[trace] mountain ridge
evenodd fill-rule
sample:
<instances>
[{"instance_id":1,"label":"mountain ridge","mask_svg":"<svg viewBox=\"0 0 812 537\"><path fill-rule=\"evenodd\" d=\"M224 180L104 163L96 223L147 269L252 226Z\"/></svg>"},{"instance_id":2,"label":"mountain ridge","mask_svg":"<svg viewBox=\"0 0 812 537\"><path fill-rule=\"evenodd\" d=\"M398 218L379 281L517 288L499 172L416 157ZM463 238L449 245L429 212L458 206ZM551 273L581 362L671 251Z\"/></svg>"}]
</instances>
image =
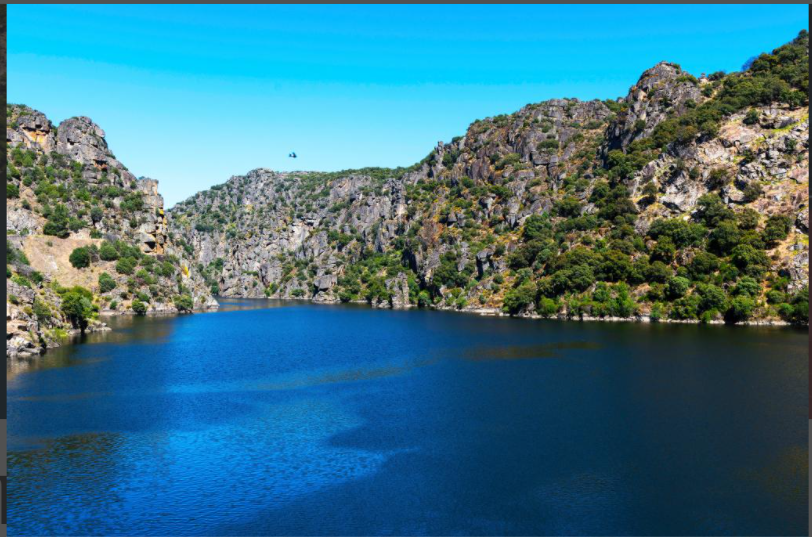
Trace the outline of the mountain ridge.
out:
<instances>
[{"instance_id":1,"label":"mountain ridge","mask_svg":"<svg viewBox=\"0 0 812 537\"><path fill-rule=\"evenodd\" d=\"M807 115L801 110L808 82L802 74L808 61L808 36L803 31L795 41L757 59L746 73L715 73L699 79L664 61L645 71L623 99L616 101L554 99L525 106L517 112L472 122L465 135L440 144L422 161L406 168L349 170L331 173L254 170L189 198L169 210L169 227L191 245L207 282L225 296L307 297L319 301L359 300L387 307L415 305L573 317L630 316L730 322L791 320L808 260L802 234L808 228L804 187L808 180ZM600 259L579 260L563 270L586 273L584 281L563 276L549 261L578 246L601 251ZM723 265L724 273L689 273L695 252L715 256L710 262ZM692 226L704 226L704 235L688 245L676 236ZM547 218L535 236L525 234L526 222L544 214ZM732 225L744 244L722 243L718 237ZM588 291L611 295L601 303L569 297ZM655 233L671 226L662 242L648 234L652 223L659 219ZM700 287L715 307L702 311ZM744 292L757 278L758 294ZM781 259L765 261L766 251ZM352 267L366 262L359 274ZM723 217L702 215L723 212Z\"/></svg>"},{"instance_id":2,"label":"mountain ridge","mask_svg":"<svg viewBox=\"0 0 812 537\"><path fill-rule=\"evenodd\" d=\"M695 77L671 62L661 62L644 72L625 97L611 100L552 99L471 123L463 135L438 144L423 160L404 168L364 168L331 172L277 172L261 167L197 193L165 211L156 180L134 177L107 147L104 131L87 117L69 118L55 127L42 113L18 104L7 108L7 291L17 302L7 301L7 356L39 353L68 330L103 329L99 313L173 313L217 307L212 296L306 298L320 302L363 301L378 307L420 307L559 318L618 318L704 322L807 323L808 225L808 114L804 109L808 84L808 34L804 31L790 43L757 58L746 72Z\"/></svg>"}]
</instances>

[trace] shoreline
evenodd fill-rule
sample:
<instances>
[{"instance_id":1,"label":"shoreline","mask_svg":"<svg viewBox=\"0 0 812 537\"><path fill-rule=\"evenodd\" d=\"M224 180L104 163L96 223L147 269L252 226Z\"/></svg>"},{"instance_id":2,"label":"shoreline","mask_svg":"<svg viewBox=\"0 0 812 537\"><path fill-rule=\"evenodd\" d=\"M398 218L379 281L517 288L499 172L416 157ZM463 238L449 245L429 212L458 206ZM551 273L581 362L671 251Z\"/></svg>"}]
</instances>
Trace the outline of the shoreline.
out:
<instances>
[{"instance_id":1,"label":"shoreline","mask_svg":"<svg viewBox=\"0 0 812 537\"><path fill-rule=\"evenodd\" d=\"M524 313L517 315L512 315L504 312L498 308L466 308L460 309L450 306L432 306L424 308L411 304L405 306L375 305L363 300L354 300L346 303L352 304L367 305L374 309L406 310L413 309L422 309L472 314L489 317L499 317L534 320L550 320L584 322L619 322L657 324L699 324L723 326L774 326L778 327L797 326L809 326L807 325L797 325L778 319L755 319L733 324L727 323L723 320L714 320L705 323L698 319L677 319L661 318L653 321L648 315L641 315L630 317L603 317L586 315L569 317L565 314L558 314L546 317L533 313ZM222 296L226 299L276 300L303 301L323 305L335 305L342 303L336 300L316 300L305 298L231 297Z\"/></svg>"},{"instance_id":2,"label":"shoreline","mask_svg":"<svg viewBox=\"0 0 812 537\"><path fill-rule=\"evenodd\" d=\"M653 320L647 315L640 315L632 317L603 317L586 315L568 318L564 313L546 317L533 313L525 313L517 315L511 315L496 308L467 308L459 309L448 306L434 306L423 308L410 304L406 306L386 306L371 304L365 301L358 300L348 302L349 304L366 305L373 309L402 310L421 309L459 313L489 317L510 318L532 320L553 320L563 322L595 322L618 323L667 324L680 324L726 326L777 327L800 327L809 325L797 325L776 319L756 319L734 324L729 324L722 320L713 320L708 322L692 319L672 319L664 318ZM68 332L68 336L60 341L58 345L48 346L37 355L15 356L7 355L7 362L21 360L34 360L45 355L49 349L74 344L74 339L81 334L80 329L73 329ZM306 302L317 305L341 305L340 301L315 300L307 298L232 297L223 296L218 298L238 300L281 300L294 302ZM165 317L217 312L222 310L219 306L186 312L154 311L145 313L142 317ZM113 310L104 310L99 312L99 317L110 317L139 316L138 314ZM85 333L108 331L115 330L99 319L99 324Z\"/></svg>"}]
</instances>

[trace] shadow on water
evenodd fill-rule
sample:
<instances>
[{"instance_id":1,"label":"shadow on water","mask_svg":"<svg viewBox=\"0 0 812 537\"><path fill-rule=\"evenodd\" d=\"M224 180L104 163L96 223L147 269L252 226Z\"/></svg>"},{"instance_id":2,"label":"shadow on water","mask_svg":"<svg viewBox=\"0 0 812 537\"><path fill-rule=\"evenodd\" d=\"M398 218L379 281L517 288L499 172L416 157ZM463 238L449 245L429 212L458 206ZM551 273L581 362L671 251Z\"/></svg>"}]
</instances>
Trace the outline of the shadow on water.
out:
<instances>
[{"instance_id":1,"label":"shadow on water","mask_svg":"<svg viewBox=\"0 0 812 537\"><path fill-rule=\"evenodd\" d=\"M265 300L224 300L222 312L201 315L145 319L117 318L114 332L89 336L84 344L57 350L64 362L19 376L9 386L9 473L17 484L8 499L12 534L214 534L219 535L450 534L800 534L807 528L807 333L778 328L542 321L490 318L449 312L376 310L362 306L332 306Z\"/></svg>"}]
</instances>

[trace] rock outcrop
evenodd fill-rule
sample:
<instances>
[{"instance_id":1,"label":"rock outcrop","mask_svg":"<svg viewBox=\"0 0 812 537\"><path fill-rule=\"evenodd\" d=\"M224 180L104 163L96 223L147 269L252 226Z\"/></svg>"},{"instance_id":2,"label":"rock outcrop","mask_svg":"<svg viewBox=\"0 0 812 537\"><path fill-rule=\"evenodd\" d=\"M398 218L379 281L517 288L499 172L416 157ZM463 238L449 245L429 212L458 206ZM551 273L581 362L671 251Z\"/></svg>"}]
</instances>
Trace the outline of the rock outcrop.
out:
<instances>
[{"instance_id":1,"label":"rock outcrop","mask_svg":"<svg viewBox=\"0 0 812 537\"><path fill-rule=\"evenodd\" d=\"M7 301L7 357L36 354L55 344L66 334L78 329L93 330L104 326L94 319L98 313L169 313L217 308L217 304L185 249L170 237L162 200L155 180L135 177L108 149L104 131L87 117L68 118L56 127L41 113L25 106L13 105L7 108L7 294L17 301ZM93 298L87 313L90 317L77 326L77 319L64 314L62 304L65 294L75 287L86 289Z\"/></svg>"},{"instance_id":2,"label":"rock outcrop","mask_svg":"<svg viewBox=\"0 0 812 537\"><path fill-rule=\"evenodd\" d=\"M800 288L807 272L801 254L807 250L808 194L808 114L797 102L802 91L772 102L706 113L727 97L725 88L749 77L761 84L763 71L695 78L674 64L662 62L645 72L622 100L600 102L557 99L529 105L515 113L473 122L464 136L439 144L423 161L405 169L366 169L327 173L254 170L186 200L169 210L169 229L189 244L207 282L225 296L304 298L325 302L348 300L392 307L424 305L486 311L509 310L529 277L535 289L516 311L539 311L543 305L569 315L606 284L614 294L617 281L630 283L636 312L644 315L656 303L670 315L699 315L703 306L689 307L686 313L662 290L670 279L688 277L696 249L709 249L724 272L694 277L688 301L698 302L708 283L723 290L730 304L751 301L750 316L777 319L775 299ZM718 221L703 217L706 205L717 199L747 244L763 252L770 265L749 269L712 235ZM658 241L646 233L660 219L704 225L704 237L689 245L678 244L674 257L653 251ZM584 262L585 284L556 281L557 266L566 262L568 249L581 246L595 251L595 261ZM760 295L743 297L736 282L743 277L760 279ZM543 216L550 230L527 232L528 219ZM790 59L809 47L804 33L791 46ZM792 222L788 229L774 233L785 225L784 216Z\"/></svg>"}]
</instances>

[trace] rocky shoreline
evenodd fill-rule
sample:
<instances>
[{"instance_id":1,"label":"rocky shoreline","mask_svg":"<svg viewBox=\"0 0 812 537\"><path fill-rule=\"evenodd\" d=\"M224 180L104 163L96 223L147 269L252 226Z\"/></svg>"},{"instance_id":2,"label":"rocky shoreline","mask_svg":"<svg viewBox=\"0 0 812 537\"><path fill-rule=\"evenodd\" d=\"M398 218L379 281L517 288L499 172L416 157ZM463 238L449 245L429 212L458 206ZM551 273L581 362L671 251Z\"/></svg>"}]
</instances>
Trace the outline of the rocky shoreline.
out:
<instances>
[{"instance_id":1,"label":"rocky shoreline","mask_svg":"<svg viewBox=\"0 0 812 537\"><path fill-rule=\"evenodd\" d=\"M665 324L680 324L731 325L723 320L716 319L705 322L697 319L673 319L665 318L653 319L648 315L639 315L628 317L604 316L605 317L587 315L575 316L569 316L563 313L546 317L538 314L528 312L512 315L496 308L483 308L467 307L462 309L446 306L431 306L423 309L438 311L445 311L491 317L499 317L536 320L548 320L586 322L613 322ZM749 319L751 320L736 323L737 326L778 326L785 327L794 325L780 319ZM391 306L384 304L370 304L365 301L355 300L347 303L362 305L368 305L372 308L398 310L420 309L418 305L411 304L407 305ZM313 300L300 298L284 300L296 300L309 301L316 304L333 305L342 303L336 300Z\"/></svg>"},{"instance_id":2,"label":"rocky shoreline","mask_svg":"<svg viewBox=\"0 0 812 537\"><path fill-rule=\"evenodd\" d=\"M652 320L648 314L630 317L594 316L585 315L569 317L563 314L545 317L537 314L527 313L512 315L495 308L467 308L459 309L451 307L437 306L423 308L413 305L393 307L381 304L370 304L365 301L350 301L351 304L367 305L374 309L406 310L421 309L477 315L485 317L498 317L535 320L548 320L576 322L639 323L664 324L701 324L721 326L730 325L721 320L712 320L704 323L698 320L660 319ZM61 342L53 341L45 348L30 348L23 346L13 354L8 355L9 360L29 361L45 354L48 348L55 348L67 344L72 344L72 339L82 333L78 328L67 332L66 336ZM779 319L758 319L737 323L736 326L757 326L786 327L794 325ZM309 298L289 298L285 301L307 302L320 305L339 305L340 301L313 300ZM114 330L103 322L97 321L85 331L89 333ZM166 317L182 315L183 313L152 311L146 314L147 317ZM100 316L135 316L134 313L108 310L100 312ZM216 313L217 307L198 311Z\"/></svg>"}]
</instances>

